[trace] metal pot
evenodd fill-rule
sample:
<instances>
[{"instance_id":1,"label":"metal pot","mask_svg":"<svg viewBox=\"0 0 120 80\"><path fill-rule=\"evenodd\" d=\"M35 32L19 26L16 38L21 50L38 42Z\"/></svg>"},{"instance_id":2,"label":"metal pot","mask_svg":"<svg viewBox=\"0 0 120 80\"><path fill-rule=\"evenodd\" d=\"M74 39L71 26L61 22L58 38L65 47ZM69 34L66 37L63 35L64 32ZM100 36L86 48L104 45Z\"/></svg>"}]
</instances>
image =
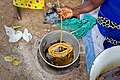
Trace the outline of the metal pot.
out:
<instances>
[{"instance_id":1,"label":"metal pot","mask_svg":"<svg viewBox=\"0 0 120 80\"><path fill-rule=\"evenodd\" d=\"M99 55L97 57L93 63L90 74L90 80L94 80L102 73L107 72L107 71L120 66L120 46L114 46L116 47L112 47L105 50Z\"/></svg>"},{"instance_id":2,"label":"metal pot","mask_svg":"<svg viewBox=\"0 0 120 80\"><path fill-rule=\"evenodd\" d=\"M40 54L42 58L45 62L46 63L51 66L54 67L59 68L63 68L67 67L71 65L78 59L80 52L80 46L79 42L76 38L76 36L75 38L72 34L68 33L70 32L62 31L62 40L69 43L73 46L74 58L72 62L66 65L62 66L57 66L52 64L47 61L44 51L45 47L46 47L52 43L58 40L60 40L60 35L61 31L60 30L56 30L56 31L51 32L47 34L42 38L39 49L40 53Z\"/></svg>"}]
</instances>

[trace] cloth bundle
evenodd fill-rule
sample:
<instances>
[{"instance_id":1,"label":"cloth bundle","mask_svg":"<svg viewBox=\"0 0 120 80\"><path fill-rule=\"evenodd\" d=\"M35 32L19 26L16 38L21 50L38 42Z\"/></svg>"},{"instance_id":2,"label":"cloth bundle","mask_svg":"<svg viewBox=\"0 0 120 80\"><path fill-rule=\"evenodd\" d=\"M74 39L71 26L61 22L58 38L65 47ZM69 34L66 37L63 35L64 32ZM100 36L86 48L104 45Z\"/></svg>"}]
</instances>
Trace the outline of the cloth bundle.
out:
<instances>
[{"instance_id":1,"label":"cloth bundle","mask_svg":"<svg viewBox=\"0 0 120 80\"><path fill-rule=\"evenodd\" d=\"M88 14L86 14L85 13L84 18L83 20L80 20L76 18L71 18L64 20L63 19L62 25L62 29L66 31L71 32L75 37L80 38L84 36L88 31L89 30L94 27L94 26L96 23L96 18L93 17ZM61 24L60 22L55 24L58 26L59 28Z\"/></svg>"}]
</instances>

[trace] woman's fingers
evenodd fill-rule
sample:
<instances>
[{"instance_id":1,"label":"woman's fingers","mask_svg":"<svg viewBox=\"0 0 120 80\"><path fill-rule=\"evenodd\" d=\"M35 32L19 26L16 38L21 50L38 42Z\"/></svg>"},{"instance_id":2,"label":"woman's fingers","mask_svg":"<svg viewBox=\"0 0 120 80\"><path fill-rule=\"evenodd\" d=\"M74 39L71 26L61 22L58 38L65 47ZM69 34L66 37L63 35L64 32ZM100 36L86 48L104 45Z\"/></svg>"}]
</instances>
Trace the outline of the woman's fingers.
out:
<instances>
[{"instance_id":1,"label":"woman's fingers","mask_svg":"<svg viewBox=\"0 0 120 80\"><path fill-rule=\"evenodd\" d=\"M65 7L63 8L59 8L57 11L57 13L58 15L63 17L63 19L65 19L73 16L72 9L70 8Z\"/></svg>"},{"instance_id":2,"label":"woman's fingers","mask_svg":"<svg viewBox=\"0 0 120 80\"><path fill-rule=\"evenodd\" d=\"M66 16L62 14L58 14L60 19L62 16L62 19L66 19Z\"/></svg>"}]
</instances>

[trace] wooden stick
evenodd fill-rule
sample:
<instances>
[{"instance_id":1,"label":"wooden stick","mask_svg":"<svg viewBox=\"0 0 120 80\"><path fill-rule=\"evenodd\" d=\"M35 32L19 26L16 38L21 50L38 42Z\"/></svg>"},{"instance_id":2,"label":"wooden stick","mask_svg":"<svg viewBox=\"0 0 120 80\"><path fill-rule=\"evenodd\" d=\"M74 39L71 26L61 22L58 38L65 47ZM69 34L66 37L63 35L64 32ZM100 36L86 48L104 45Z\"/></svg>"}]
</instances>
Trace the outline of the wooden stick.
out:
<instances>
[{"instance_id":1,"label":"wooden stick","mask_svg":"<svg viewBox=\"0 0 120 80\"><path fill-rule=\"evenodd\" d=\"M57 0L58 6L60 9L60 4L59 0Z\"/></svg>"},{"instance_id":2,"label":"wooden stick","mask_svg":"<svg viewBox=\"0 0 120 80\"><path fill-rule=\"evenodd\" d=\"M60 40L61 38L60 42L62 42L62 16L60 17L61 19L61 35Z\"/></svg>"},{"instance_id":3,"label":"wooden stick","mask_svg":"<svg viewBox=\"0 0 120 80\"><path fill-rule=\"evenodd\" d=\"M60 44L62 41L62 16L60 16L61 22L61 31L60 40ZM60 4L59 0L57 0L58 6L60 9Z\"/></svg>"}]
</instances>

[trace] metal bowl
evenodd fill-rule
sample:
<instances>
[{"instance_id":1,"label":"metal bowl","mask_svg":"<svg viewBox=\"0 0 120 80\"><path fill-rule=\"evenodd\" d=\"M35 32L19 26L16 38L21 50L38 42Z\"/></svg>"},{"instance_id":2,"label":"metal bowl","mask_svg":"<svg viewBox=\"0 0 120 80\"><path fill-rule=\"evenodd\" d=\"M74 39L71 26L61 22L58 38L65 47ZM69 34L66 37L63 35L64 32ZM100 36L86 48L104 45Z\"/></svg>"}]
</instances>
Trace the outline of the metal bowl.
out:
<instances>
[{"instance_id":1,"label":"metal bowl","mask_svg":"<svg viewBox=\"0 0 120 80\"><path fill-rule=\"evenodd\" d=\"M64 31L62 31L62 40L69 43L73 46L74 58L72 62L66 65L62 66L58 66L54 65L47 61L47 59L44 52L45 48L51 44L52 43L58 41L56 40L60 40L60 35L61 31L60 30L56 30L56 31L51 32L47 34L42 38L39 49L40 53L40 55L45 62L46 63L51 66L53 67L60 68L64 68L69 66L76 62L77 58L78 59L80 52L80 45L78 39L68 32Z\"/></svg>"}]
</instances>

